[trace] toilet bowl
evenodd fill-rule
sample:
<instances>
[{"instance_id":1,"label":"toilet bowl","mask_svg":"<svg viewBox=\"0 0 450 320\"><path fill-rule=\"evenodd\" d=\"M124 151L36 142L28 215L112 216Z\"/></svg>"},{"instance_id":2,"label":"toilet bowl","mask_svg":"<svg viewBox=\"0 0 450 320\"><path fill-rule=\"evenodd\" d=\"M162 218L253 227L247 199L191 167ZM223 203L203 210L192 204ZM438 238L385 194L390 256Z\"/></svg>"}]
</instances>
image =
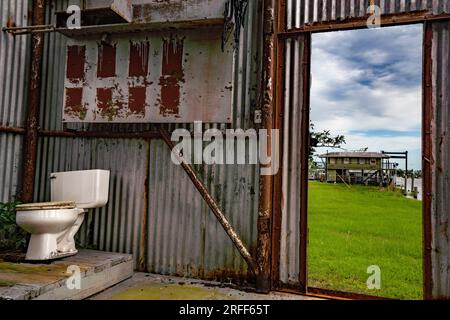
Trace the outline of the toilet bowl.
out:
<instances>
[{"instance_id":1,"label":"toilet bowl","mask_svg":"<svg viewBox=\"0 0 450 320\"><path fill-rule=\"evenodd\" d=\"M26 260L52 260L77 254L74 238L81 226L87 209L103 207L108 202L109 171L99 170L89 170L87 171L79 171L56 173L51 173L51 197L53 202L24 204L16 207L16 223L31 235L27 250Z\"/></svg>"}]
</instances>

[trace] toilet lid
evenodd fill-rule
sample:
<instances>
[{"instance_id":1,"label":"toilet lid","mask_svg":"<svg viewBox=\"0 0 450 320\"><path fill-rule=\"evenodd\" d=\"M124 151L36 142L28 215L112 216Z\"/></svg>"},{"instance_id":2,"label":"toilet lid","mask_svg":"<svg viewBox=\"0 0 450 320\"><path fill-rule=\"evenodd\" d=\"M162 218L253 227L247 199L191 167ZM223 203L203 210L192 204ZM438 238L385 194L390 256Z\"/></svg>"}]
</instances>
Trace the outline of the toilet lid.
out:
<instances>
[{"instance_id":1,"label":"toilet lid","mask_svg":"<svg viewBox=\"0 0 450 320\"><path fill-rule=\"evenodd\" d=\"M18 211L23 211L42 210L49 210L68 209L72 209L76 208L76 206L75 202L71 201L63 201L59 202L55 202L37 203L22 204L17 206L16 209Z\"/></svg>"}]
</instances>

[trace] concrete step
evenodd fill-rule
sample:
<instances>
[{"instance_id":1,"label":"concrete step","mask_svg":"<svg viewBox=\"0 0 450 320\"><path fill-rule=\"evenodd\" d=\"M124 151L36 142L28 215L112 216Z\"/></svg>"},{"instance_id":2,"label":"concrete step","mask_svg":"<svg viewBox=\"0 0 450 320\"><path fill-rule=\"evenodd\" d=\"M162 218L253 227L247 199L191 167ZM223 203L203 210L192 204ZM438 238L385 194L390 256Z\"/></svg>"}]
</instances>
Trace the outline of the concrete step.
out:
<instances>
[{"instance_id":1,"label":"concrete step","mask_svg":"<svg viewBox=\"0 0 450 320\"><path fill-rule=\"evenodd\" d=\"M77 255L54 261L48 264L37 264L4 262L0 261L0 299L15 300L47 299L52 300L75 300L84 299L96 294L133 276L133 260L132 255L88 250L80 250Z\"/></svg>"}]
</instances>

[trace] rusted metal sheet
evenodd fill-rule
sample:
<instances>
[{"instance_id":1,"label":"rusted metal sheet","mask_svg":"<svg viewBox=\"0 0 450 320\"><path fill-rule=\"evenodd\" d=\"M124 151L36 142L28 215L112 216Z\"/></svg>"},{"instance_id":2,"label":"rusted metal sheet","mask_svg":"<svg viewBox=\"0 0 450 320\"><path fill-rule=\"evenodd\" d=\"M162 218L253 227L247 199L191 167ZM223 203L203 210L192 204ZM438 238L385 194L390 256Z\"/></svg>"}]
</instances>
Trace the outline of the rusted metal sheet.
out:
<instances>
[{"instance_id":1,"label":"rusted metal sheet","mask_svg":"<svg viewBox=\"0 0 450 320\"><path fill-rule=\"evenodd\" d=\"M231 45L227 47L225 52L221 52L221 28L203 28L198 30L174 31L129 36L113 37L106 42L99 39L93 40L70 40L67 46L67 54L64 107L64 122L92 122L137 123L141 122L166 123L191 123L195 121L229 123L232 119L233 57Z\"/></svg>"},{"instance_id":2,"label":"rusted metal sheet","mask_svg":"<svg viewBox=\"0 0 450 320\"><path fill-rule=\"evenodd\" d=\"M432 23L432 77L431 81L432 87L432 122L431 131L433 144L430 158L423 161L430 161L432 181L432 195L425 195L431 198L431 230L432 240L431 245L432 299L450 299L450 209L450 141L449 137L450 131L450 97L449 93L450 77L449 71L450 61L450 22Z\"/></svg>"},{"instance_id":3,"label":"rusted metal sheet","mask_svg":"<svg viewBox=\"0 0 450 320\"><path fill-rule=\"evenodd\" d=\"M132 0L84 0L82 9L92 10L97 9L95 10L104 9L109 9L122 17L126 22L131 22L133 18Z\"/></svg>"},{"instance_id":4,"label":"rusted metal sheet","mask_svg":"<svg viewBox=\"0 0 450 320\"><path fill-rule=\"evenodd\" d=\"M227 219L217 203L203 183L198 177L190 164L184 163L181 155L176 155L182 166L193 183L216 217L218 221L222 226L224 230L232 241L242 257L246 262L251 272L255 275L262 271L257 269L255 262L245 245ZM160 133L164 141L172 152L176 145L172 142L168 132L164 129L160 127Z\"/></svg>"},{"instance_id":5,"label":"rusted metal sheet","mask_svg":"<svg viewBox=\"0 0 450 320\"><path fill-rule=\"evenodd\" d=\"M6 202L12 200L17 196L20 185L20 169L22 161L23 149L22 151L24 116L27 99L26 100L27 92L29 68L29 38L23 37L14 37L5 33L0 35L0 202ZM0 26L26 25L28 20L29 1L23 0L19 1L13 0L6 1L0 1Z\"/></svg>"},{"instance_id":6,"label":"rusted metal sheet","mask_svg":"<svg viewBox=\"0 0 450 320\"><path fill-rule=\"evenodd\" d=\"M163 141L152 140L150 151L151 156L149 182L149 214L148 271L156 273L169 274L227 281L248 281L250 274L247 264L234 247L232 242L203 199L182 167L172 164L170 151ZM196 166L196 170L226 216L227 220L234 226L243 243L247 245L251 254L255 255L256 239L256 222L258 203L257 182L258 184L258 166Z\"/></svg>"},{"instance_id":7,"label":"rusted metal sheet","mask_svg":"<svg viewBox=\"0 0 450 320\"><path fill-rule=\"evenodd\" d=\"M165 1L155 0L133 0L134 10L134 23L145 22L145 23L156 22L174 22L198 20L211 19L222 19L225 7L226 0L216 0L212 1L208 0L169 0Z\"/></svg>"}]
</instances>

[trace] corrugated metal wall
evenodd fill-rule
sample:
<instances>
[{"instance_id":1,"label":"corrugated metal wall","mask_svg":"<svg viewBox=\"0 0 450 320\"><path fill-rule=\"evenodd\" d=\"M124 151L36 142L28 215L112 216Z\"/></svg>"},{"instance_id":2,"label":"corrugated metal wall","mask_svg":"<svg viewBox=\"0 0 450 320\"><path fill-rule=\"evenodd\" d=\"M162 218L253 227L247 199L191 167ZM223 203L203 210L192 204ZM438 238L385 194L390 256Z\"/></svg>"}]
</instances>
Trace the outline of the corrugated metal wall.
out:
<instances>
[{"instance_id":1,"label":"corrugated metal wall","mask_svg":"<svg viewBox=\"0 0 450 320\"><path fill-rule=\"evenodd\" d=\"M283 175L282 190L283 198L281 211L282 213L282 220L280 250L280 281L289 284L297 284L299 280L300 261L299 257L300 253L300 205L301 197L300 195L301 183L301 127L302 114L303 94L302 90L303 84L301 69L304 51L304 46L303 35L297 39L290 39L286 41L286 62L285 83L286 85L284 98L285 102L283 144Z\"/></svg>"},{"instance_id":2,"label":"corrugated metal wall","mask_svg":"<svg viewBox=\"0 0 450 320\"><path fill-rule=\"evenodd\" d=\"M24 112L26 108L27 79L29 59L29 37L18 37L16 38L1 31L0 36L0 126L21 127L24 121ZM20 171L22 152L22 138L20 135L11 133L0 133L0 202L4 202L12 200L17 195L20 176ZM5 26L8 21L13 22L19 25L26 25L28 20L28 15L29 5L28 0L4 0L0 2L0 26Z\"/></svg>"},{"instance_id":3,"label":"corrugated metal wall","mask_svg":"<svg viewBox=\"0 0 450 320\"><path fill-rule=\"evenodd\" d=\"M288 15L291 14L291 17L287 19L287 23L290 23L292 28L299 28L306 24L317 22L327 22L338 21L350 18L364 17L367 13L368 6L372 2L369 0L307 0L301 1L291 0L287 0L287 9ZM381 8L381 14L392 14L417 11L428 10L434 14L446 13L450 12L450 2L447 0L374 0L374 4Z\"/></svg>"},{"instance_id":4,"label":"corrugated metal wall","mask_svg":"<svg viewBox=\"0 0 450 320\"><path fill-rule=\"evenodd\" d=\"M104 208L90 213L80 232L80 240L85 244L93 245L102 250L133 253L136 259L145 252L148 271L157 273L219 279L242 278L246 275L246 265L181 167L172 164L168 147L161 140L91 139L42 137L39 144L35 201L49 200L49 173L53 171L97 168L111 170L110 203ZM246 245L253 249L256 244L256 225L259 190L259 168L255 165L218 166L196 166L197 170ZM252 129L261 71L261 44L257 35L261 33L261 2L250 1L246 26L242 34L239 49L235 57L233 111L233 128ZM66 37L56 33L50 33L45 40L44 66L40 125L43 130L63 130L62 113ZM68 124L67 128L75 130L118 132L139 132L153 129L152 125L142 124ZM67 1L53 1L47 12L48 22L54 18L53 12L66 8ZM142 222L145 214L148 222L148 239L147 248L140 248ZM204 126L225 130L228 126L221 124ZM144 195L147 187L148 193L148 204ZM184 125L187 129L192 130L192 125Z\"/></svg>"},{"instance_id":5,"label":"corrugated metal wall","mask_svg":"<svg viewBox=\"0 0 450 320\"><path fill-rule=\"evenodd\" d=\"M434 113L432 129L434 139L433 152L434 163L433 174L432 223L432 232L433 236L432 249L432 255L433 267L432 271L433 279L433 297L450 298L450 174L449 170L450 164L450 89L450 22L444 22L442 23L433 23L433 44L432 48L433 76L432 83L436 84L433 88L433 105Z\"/></svg>"}]
</instances>

